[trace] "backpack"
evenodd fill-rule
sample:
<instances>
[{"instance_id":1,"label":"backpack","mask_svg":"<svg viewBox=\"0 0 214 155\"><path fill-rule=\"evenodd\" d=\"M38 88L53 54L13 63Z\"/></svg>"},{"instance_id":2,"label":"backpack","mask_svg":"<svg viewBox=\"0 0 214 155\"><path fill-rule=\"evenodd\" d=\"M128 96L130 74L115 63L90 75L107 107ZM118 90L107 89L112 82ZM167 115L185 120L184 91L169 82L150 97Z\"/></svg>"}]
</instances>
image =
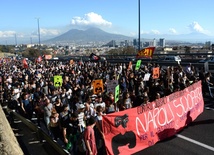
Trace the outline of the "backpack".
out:
<instances>
[{"instance_id":1,"label":"backpack","mask_svg":"<svg viewBox=\"0 0 214 155\"><path fill-rule=\"evenodd\" d=\"M82 134L81 132L77 141L77 146L78 150L82 153L86 152L87 148L86 147L85 139L84 138L84 132L82 132Z\"/></svg>"}]
</instances>

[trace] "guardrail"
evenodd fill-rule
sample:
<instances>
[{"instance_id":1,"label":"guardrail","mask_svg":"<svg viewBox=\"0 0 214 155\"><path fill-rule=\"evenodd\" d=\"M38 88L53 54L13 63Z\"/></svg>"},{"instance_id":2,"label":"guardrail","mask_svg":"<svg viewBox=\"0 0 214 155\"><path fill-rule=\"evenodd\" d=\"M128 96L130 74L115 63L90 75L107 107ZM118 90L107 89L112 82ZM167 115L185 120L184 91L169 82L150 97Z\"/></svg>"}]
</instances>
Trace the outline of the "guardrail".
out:
<instances>
[{"instance_id":1,"label":"guardrail","mask_svg":"<svg viewBox=\"0 0 214 155\"><path fill-rule=\"evenodd\" d=\"M57 142L52 140L50 136L44 132L41 128L34 124L29 120L23 117L17 113L13 111L11 111L11 114L16 117L16 118L20 120L29 128L33 131L36 132L37 135L41 143L42 140L46 140L46 141L56 152L56 154L65 155L70 155L70 153L66 150L61 147Z\"/></svg>"},{"instance_id":2,"label":"guardrail","mask_svg":"<svg viewBox=\"0 0 214 155\"><path fill-rule=\"evenodd\" d=\"M0 103L0 154L3 155L24 155L24 153L19 144L9 123L7 118L6 117L4 110L4 107L3 109Z\"/></svg>"}]
</instances>

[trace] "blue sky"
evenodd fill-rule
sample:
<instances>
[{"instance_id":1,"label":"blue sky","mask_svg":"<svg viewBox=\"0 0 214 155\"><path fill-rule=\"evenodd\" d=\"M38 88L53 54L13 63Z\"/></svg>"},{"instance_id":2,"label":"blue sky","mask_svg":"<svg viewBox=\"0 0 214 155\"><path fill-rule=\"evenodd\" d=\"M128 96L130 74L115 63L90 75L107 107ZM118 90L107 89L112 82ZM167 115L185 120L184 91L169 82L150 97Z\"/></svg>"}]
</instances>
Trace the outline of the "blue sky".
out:
<instances>
[{"instance_id":1,"label":"blue sky","mask_svg":"<svg viewBox=\"0 0 214 155\"><path fill-rule=\"evenodd\" d=\"M37 18L39 18L41 40L48 38L52 38L74 28L82 29L86 29L87 27L94 26L98 27L107 32L129 36L138 37L138 0L60 0L12 0L1 0L0 19L0 44L11 43L15 42L14 36L16 36L18 44L22 40L24 40L28 43L30 43L30 38L36 43L38 36ZM213 19L214 9L213 10L214 0L140 0L141 16L141 37L145 34L152 34L161 35L168 34L175 35L186 34L194 32L200 32L210 36L214 36L214 23Z\"/></svg>"}]
</instances>

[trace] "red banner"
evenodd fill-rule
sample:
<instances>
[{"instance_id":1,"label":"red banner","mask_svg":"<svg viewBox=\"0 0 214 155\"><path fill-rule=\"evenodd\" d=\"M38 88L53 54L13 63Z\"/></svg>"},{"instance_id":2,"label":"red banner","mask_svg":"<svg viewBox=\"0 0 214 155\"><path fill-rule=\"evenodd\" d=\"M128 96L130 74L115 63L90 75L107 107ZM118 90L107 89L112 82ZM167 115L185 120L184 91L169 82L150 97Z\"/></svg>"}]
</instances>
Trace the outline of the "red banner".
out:
<instances>
[{"instance_id":1,"label":"red banner","mask_svg":"<svg viewBox=\"0 0 214 155\"><path fill-rule=\"evenodd\" d=\"M44 55L45 60L47 60L52 59L52 55Z\"/></svg>"},{"instance_id":2,"label":"red banner","mask_svg":"<svg viewBox=\"0 0 214 155\"><path fill-rule=\"evenodd\" d=\"M136 58L138 58L147 57L152 58L155 48L156 47L148 47L146 48L145 48L139 51L138 52L136 56Z\"/></svg>"},{"instance_id":3,"label":"red banner","mask_svg":"<svg viewBox=\"0 0 214 155\"><path fill-rule=\"evenodd\" d=\"M168 96L138 107L130 109L115 113L110 114L103 116L103 131L105 135L105 142L107 153L109 155L128 154L132 154L151 146L160 141L174 135L184 127L194 120L203 112L204 106L204 102L202 94L201 85L201 81L197 82L182 91L176 92Z\"/></svg>"}]
</instances>

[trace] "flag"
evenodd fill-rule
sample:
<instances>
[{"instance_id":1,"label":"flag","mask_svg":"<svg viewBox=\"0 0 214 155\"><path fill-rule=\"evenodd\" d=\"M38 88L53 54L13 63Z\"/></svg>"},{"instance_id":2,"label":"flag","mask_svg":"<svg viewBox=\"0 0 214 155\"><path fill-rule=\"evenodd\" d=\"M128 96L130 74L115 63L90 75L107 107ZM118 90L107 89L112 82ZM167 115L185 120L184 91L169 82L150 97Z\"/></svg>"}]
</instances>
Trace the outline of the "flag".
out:
<instances>
[{"instance_id":1,"label":"flag","mask_svg":"<svg viewBox=\"0 0 214 155\"><path fill-rule=\"evenodd\" d=\"M146 48L145 48L139 51L138 52L136 56L136 58L138 58L147 57L152 58L155 48L156 47L148 47Z\"/></svg>"},{"instance_id":2,"label":"flag","mask_svg":"<svg viewBox=\"0 0 214 155\"><path fill-rule=\"evenodd\" d=\"M95 55L97 54L91 53L90 55L90 59L94 61L99 61L101 59L100 56Z\"/></svg>"},{"instance_id":3,"label":"flag","mask_svg":"<svg viewBox=\"0 0 214 155\"><path fill-rule=\"evenodd\" d=\"M128 70L132 70L132 61L129 62Z\"/></svg>"},{"instance_id":4,"label":"flag","mask_svg":"<svg viewBox=\"0 0 214 155\"><path fill-rule=\"evenodd\" d=\"M23 65L24 68L28 68L28 64L26 60L26 59L25 57L22 61Z\"/></svg>"},{"instance_id":5,"label":"flag","mask_svg":"<svg viewBox=\"0 0 214 155\"><path fill-rule=\"evenodd\" d=\"M36 59L36 63L38 63L42 61L42 57L40 56Z\"/></svg>"},{"instance_id":6,"label":"flag","mask_svg":"<svg viewBox=\"0 0 214 155\"><path fill-rule=\"evenodd\" d=\"M52 59L52 55L43 55L43 56L45 60Z\"/></svg>"},{"instance_id":7,"label":"flag","mask_svg":"<svg viewBox=\"0 0 214 155\"><path fill-rule=\"evenodd\" d=\"M79 60L79 65L84 65L82 58Z\"/></svg>"}]
</instances>

